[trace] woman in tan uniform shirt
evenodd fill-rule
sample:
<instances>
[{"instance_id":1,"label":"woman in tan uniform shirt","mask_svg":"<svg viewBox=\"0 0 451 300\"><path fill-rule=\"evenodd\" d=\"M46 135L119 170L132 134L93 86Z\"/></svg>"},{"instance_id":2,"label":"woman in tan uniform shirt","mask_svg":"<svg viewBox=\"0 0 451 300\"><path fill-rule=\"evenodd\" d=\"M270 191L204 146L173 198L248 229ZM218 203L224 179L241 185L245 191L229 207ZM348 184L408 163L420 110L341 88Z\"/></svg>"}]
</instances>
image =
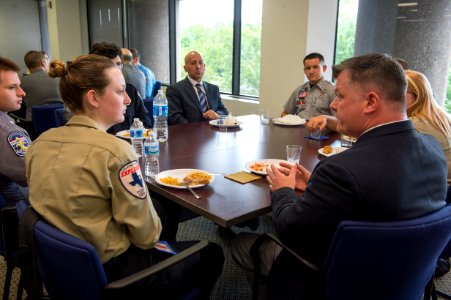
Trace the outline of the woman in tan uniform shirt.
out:
<instances>
[{"instance_id":1,"label":"woman in tan uniform shirt","mask_svg":"<svg viewBox=\"0 0 451 300\"><path fill-rule=\"evenodd\" d=\"M61 61L53 64L54 68L50 75L61 77L60 84L61 95L66 105L73 114L65 126L49 130L41 135L29 148L26 155L27 178L29 183L29 197L31 206L51 224L64 231L94 245L100 257L109 281L119 279L145 268L167 257L153 248L159 238L161 230L161 223L149 196L135 152L127 142L107 133L106 130L115 124L123 121L126 106L131 102L125 91L125 81L120 70L112 60L96 55L84 55L77 58L66 67ZM220 246L210 243L209 247L166 270L141 282L119 297L140 298L176 298L194 287L198 287L201 292L201 298L208 298L217 278L221 274L224 257ZM172 243L173 248L179 251L190 246L194 243Z\"/></svg>"}]
</instances>

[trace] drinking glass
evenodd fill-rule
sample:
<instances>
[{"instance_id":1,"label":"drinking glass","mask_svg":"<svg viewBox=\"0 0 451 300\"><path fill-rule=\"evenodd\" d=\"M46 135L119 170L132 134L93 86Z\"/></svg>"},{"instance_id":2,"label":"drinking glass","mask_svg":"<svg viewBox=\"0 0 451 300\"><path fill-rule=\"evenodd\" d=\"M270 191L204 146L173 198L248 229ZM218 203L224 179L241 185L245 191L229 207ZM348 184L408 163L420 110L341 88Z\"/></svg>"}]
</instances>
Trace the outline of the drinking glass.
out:
<instances>
[{"instance_id":1,"label":"drinking glass","mask_svg":"<svg viewBox=\"0 0 451 300\"><path fill-rule=\"evenodd\" d=\"M291 163L299 163L300 161L301 152L302 148L300 145L287 145L286 147L287 157L287 161Z\"/></svg>"},{"instance_id":2,"label":"drinking glass","mask_svg":"<svg viewBox=\"0 0 451 300\"><path fill-rule=\"evenodd\" d=\"M221 114L217 120L217 124L220 132L227 132L227 126L226 122L227 116L222 115Z\"/></svg>"},{"instance_id":3,"label":"drinking glass","mask_svg":"<svg viewBox=\"0 0 451 300\"><path fill-rule=\"evenodd\" d=\"M261 111L260 109L260 116L261 124L269 124L270 120L270 112L271 111L262 109Z\"/></svg>"},{"instance_id":4,"label":"drinking glass","mask_svg":"<svg viewBox=\"0 0 451 300\"><path fill-rule=\"evenodd\" d=\"M354 143L355 143L356 139L343 134L341 134L341 145L342 147L351 148Z\"/></svg>"},{"instance_id":5,"label":"drinking glass","mask_svg":"<svg viewBox=\"0 0 451 300\"><path fill-rule=\"evenodd\" d=\"M316 129L315 130L310 132L310 134L311 138L316 139L320 139L321 137L321 130L318 128Z\"/></svg>"}]
</instances>

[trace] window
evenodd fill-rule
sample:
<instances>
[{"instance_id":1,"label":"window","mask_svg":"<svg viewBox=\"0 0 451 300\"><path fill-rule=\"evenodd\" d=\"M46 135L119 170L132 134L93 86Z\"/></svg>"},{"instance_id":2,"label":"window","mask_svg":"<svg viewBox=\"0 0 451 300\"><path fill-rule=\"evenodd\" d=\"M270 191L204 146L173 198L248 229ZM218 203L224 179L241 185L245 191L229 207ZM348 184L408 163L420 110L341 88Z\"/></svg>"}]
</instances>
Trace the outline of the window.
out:
<instances>
[{"instance_id":1,"label":"window","mask_svg":"<svg viewBox=\"0 0 451 300\"><path fill-rule=\"evenodd\" d=\"M447 111L451 113L451 68L450 61L451 45L450 24L447 20L451 10L451 3L447 0L437 0L432 2L425 0L409 1L405 0L393 1L351 0L340 0L339 5L335 59L335 63L339 63L343 60L353 56L374 52L385 53L404 59L409 63L409 67L426 75L431 84L434 95L438 103L444 106Z\"/></svg>"},{"instance_id":2,"label":"window","mask_svg":"<svg viewBox=\"0 0 451 300\"><path fill-rule=\"evenodd\" d=\"M232 70L233 62L232 58L233 50L233 1L227 0L184 0L179 2L179 28L178 26L180 48L177 52L178 65L180 66L180 72L177 81L183 78L187 75L183 68L185 54L192 50L198 51L202 56L206 65L206 71L203 79L219 86L221 90L228 93L232 93Z\"/></svg>"},{"instance_id":3,"label":"window","mask_svg":"<svg viewBox=\"0 0 451 300\"><path fill-rule=\"evenodd\" d=\"M95 41L112 41L121 46L137 49L141 55L141 63L149 68L155 73L156 79L165 84L170 84L183 78L186 74L183 69L185 54L193 49L201 53L206 64L205 80L218 85L222 93L244 96L255 98L259 96L260 80L260 57L262 5L263 0L144 0L115 0L116 7L110 9L110 3L106 0L89 0L91 43ZM125 10L123 20L120 19L122 6ZM119 36L112 36L113 29ZM119 21L114 24L110 24L113 19Z\"/></svg>"},{"instance_id":4,"label":"window","mask_svg":"<svg viewBox=\"0 0 451 300\"><path fill-rule=\"evenodd\" d=\"M178 10L178 25L176 29L178 33L177 50L178 81L187 75L183 68L185 54L194 49L201 53L206 64L205 80L217 84L222 92L231 94L258 97L260 82L260 49L262 0L218 0L214 1L208 0L180 0Z\"/></svg>"}]
</instances>

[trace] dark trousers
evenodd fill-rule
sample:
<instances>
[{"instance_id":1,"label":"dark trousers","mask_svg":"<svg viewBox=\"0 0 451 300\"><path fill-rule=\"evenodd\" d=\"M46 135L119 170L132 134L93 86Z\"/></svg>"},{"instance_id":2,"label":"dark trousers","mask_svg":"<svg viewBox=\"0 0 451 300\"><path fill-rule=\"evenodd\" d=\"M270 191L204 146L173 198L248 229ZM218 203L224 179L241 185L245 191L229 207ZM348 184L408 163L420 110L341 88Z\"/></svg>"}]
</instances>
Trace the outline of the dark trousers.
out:
<instances>
[{"instance_id":1,"label":"dark trousers","mask_svg":"<svg viewBox=\"0 0 451 300\"><path fill-rule=\"evenodd\" d=\"M118 299L179 299L190 292L194 289L199 289L199 299L209 299L212 290L219 276L221 275L224 261L224 256L221 246L211 242L208 246L197 253L170 267L165 269L150 277L142 280L131 287L119 293L114 293L113 298ZM172 255L154 249L144 250L132 245L127 251L103 265L108 281L113 281L127 276L152 265L167 258ZM169 244L177 253L195 244L197 242L178 242Z\"/></svg>"}]
</instances>

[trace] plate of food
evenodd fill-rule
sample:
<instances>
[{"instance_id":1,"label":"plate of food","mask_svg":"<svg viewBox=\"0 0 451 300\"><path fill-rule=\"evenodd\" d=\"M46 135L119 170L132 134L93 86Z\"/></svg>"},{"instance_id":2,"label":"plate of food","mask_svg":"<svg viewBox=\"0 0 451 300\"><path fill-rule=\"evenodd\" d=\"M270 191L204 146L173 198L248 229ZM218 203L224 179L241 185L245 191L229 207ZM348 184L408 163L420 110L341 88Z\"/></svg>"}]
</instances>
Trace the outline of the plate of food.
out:
<instances>
[{"instance_id":1,"label":"plate of food","mask_svg":"<svg viewBox=\"0 0 451 300\"><path fill-rule=\"evenodd\" d=\"M172 169L174 170L169 170L158 173L155 177L155 181L159 184L165 186L178 189L187 189L187 184L191 188L199 188L209 184L214 181L214 176L209 174L209 172L197 169Z\"/></svg>"},{"instance_id":2,"label":"plate of food","mask_svg":"<svg viewBox=\"0 0 451 300\"><path fill-rule=\"evenodd\" d=\"M281 162L287 162L286 160L274 159L260 159L262 160L257 160L249 162L245 164L246 169L254 173L261 175L267 175L266 168L275 163L278 167Z\"/></svg>"},{"instance_id":3,"label":"plate of food","mask_svg":"<svg viewBox=\"0 0 451 300\"><path fill-rule=\"evenodd\" d=\"M318 153L324 156L331 156L342 152L348 149L349 148L341 147L335 147L329 146L325 146L322 148L318 149Z\"/></svg>"},{"instance_id":4,"label":"plate of food","mask_svg":"<svg viewBox=\"0 0 451 300\"><path fill-rule=\"evenodd\" d=\"M279 118L273 118L273 123L278 125L289 126L297 126L302 125L306 123L306 120L298 116L294 115L286 115L286 116Z\"/></svg>"},{"instance_id":5,"label":"plate of food","mask_svg":"<svg viewBox=\"0 0 451 300\"><path fill-rule=\"evenodd\" d=\"M225 119L225 124L223 124L227 127L239 127L242 122L238 121L235 117L229 117ZM218 127L221 125L217 123L219 119L215 119L217 120L211 120L210 119L209 124L213 126Z\"/></svg>"},{"instance_id":6,"label":"plate of food","mask_svg":"<svg viewBox=\"0 0 451 300\"><path fill-rule=\"evenodd\" d=\"M116 136L127 139L130 139L130 131L128 130L124 130L116 133ZM144 129L143 137L142 138L144 139L148 137L152 132L154 130L150 129Z\"/></svg>"}]
</instances>

